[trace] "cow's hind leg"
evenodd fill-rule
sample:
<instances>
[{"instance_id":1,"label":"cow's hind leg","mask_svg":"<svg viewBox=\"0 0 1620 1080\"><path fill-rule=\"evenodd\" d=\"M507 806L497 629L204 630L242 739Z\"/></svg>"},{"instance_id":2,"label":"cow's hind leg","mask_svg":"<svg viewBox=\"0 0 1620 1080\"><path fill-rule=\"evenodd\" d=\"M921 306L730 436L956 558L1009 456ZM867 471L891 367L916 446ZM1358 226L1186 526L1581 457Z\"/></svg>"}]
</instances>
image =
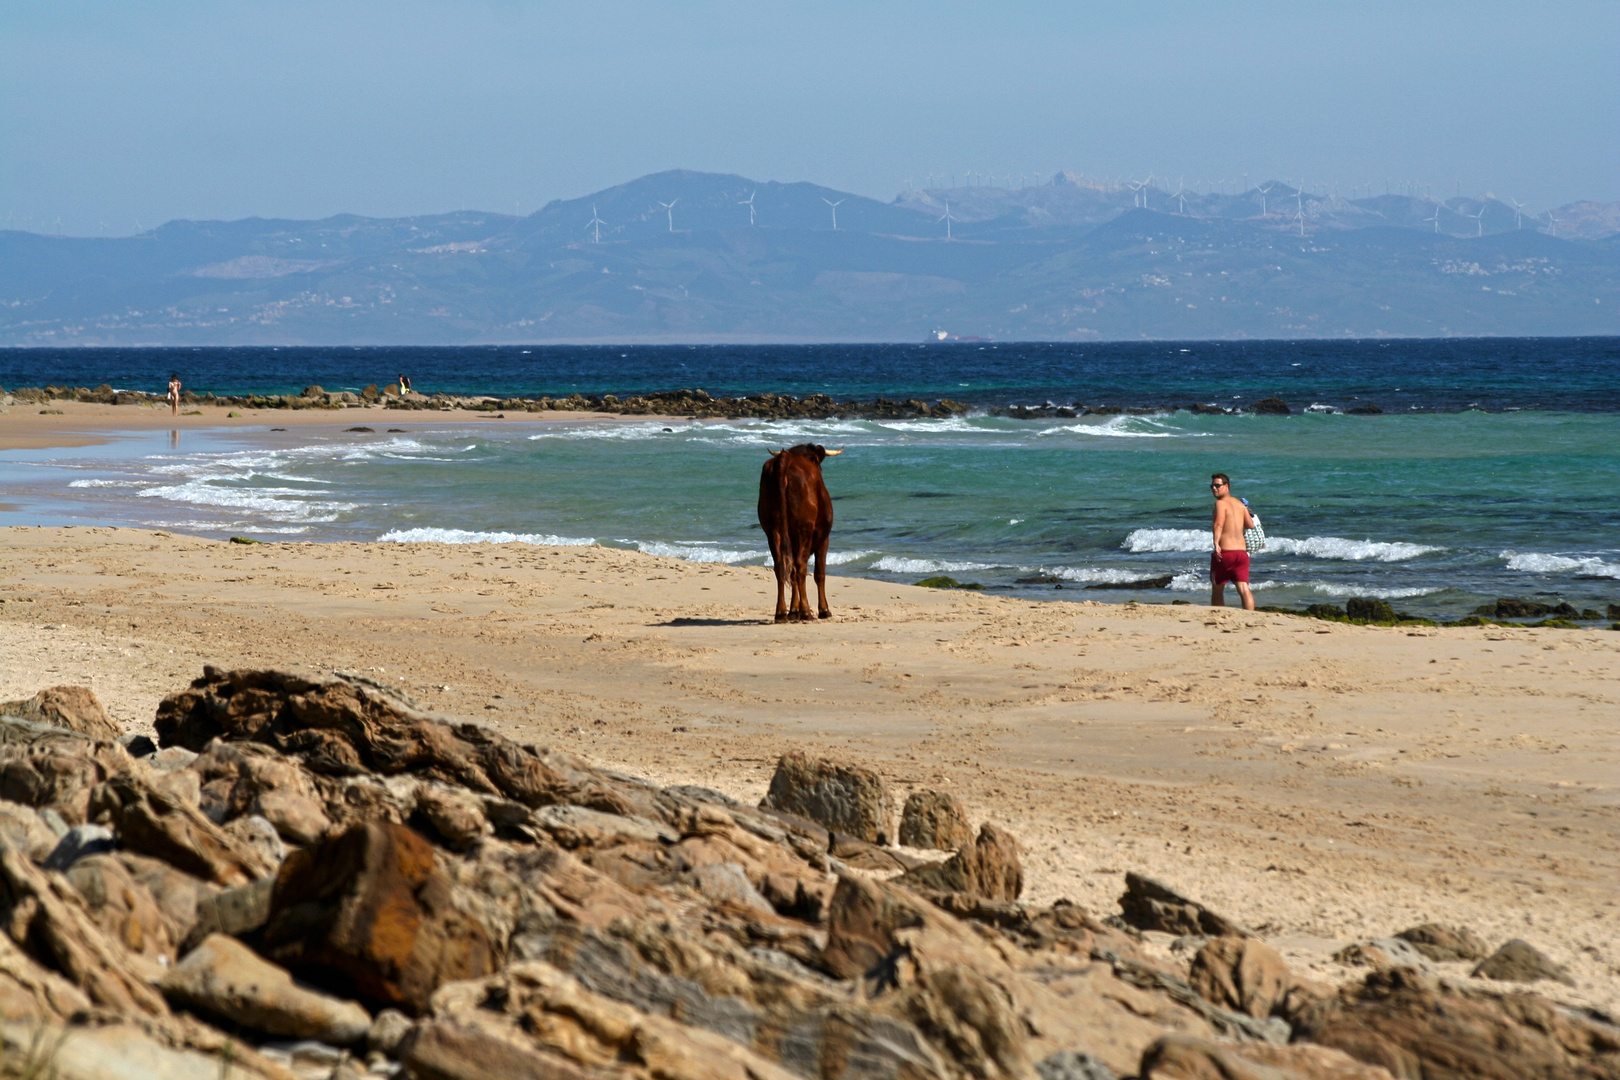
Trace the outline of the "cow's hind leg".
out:
<instances>
[{"instance_id":1,"label":"cow's hind leg","mask_svg":"<svg viewBox=\"0 0 1620 1080\"><path fill-rule=\"evenodd\" d=\"M818 591L818 617L822 619L831 618L831 613L826 591L826 564L829 539L824 537L819 544L815 553L816 560L814 576Z\"/></svg>"},{"instance_id":2,"label":"cow's hind leg","mask_svg":"<svg viewBox=\"0 0 1620 1080\"><path fill-rule=\"evenodd\" d=\"M790 569L784 563L785 545L780 537L774 534L768 534L768 542L771 550L773 569L777 587L774 621L780 623L787 621L789 616L788 606L785 601L785 593Z\"/></svg>"}]
</instances>

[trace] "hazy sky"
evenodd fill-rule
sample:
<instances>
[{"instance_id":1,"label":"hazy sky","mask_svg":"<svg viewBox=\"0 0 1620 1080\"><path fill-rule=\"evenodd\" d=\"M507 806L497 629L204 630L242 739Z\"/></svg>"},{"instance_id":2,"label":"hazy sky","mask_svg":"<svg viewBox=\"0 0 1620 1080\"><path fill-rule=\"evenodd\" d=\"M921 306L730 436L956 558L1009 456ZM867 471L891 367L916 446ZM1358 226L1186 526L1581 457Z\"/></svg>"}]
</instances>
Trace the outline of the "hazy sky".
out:
<instances>
[{"instance_id":1,"label":"hazy sky","mask_svg":"<svg viewBox=\"0 0 1620 1080\"><path fill-rule=\"evenodd\" d=\"M0 211L15 228L124 235L171 218L319 217L341 212L393 216L471 208L522 212L669 167L739 173L761 180L808 180L884 199L932 174L1074 172L1232 181L1303 177L1312 188L1416 180L1443 194L1491 191L1540 209L1582 198L1620 200L1620 10L1615 0L1544 2L1129 3L792 3L359 0L5 0L0 6Z\"/></svg>"}]
</instances>

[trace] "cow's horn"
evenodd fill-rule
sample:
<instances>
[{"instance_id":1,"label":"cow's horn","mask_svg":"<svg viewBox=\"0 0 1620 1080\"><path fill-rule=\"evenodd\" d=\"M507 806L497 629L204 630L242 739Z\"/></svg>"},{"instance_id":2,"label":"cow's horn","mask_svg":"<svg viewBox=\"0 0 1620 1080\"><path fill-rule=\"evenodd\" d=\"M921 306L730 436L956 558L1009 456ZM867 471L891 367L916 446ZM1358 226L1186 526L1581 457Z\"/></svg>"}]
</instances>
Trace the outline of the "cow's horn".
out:
<instances>
[{"instance_id":1,"label":"cow's horn","mask_svg":"<svg viewBox=\"0 0 1620 1080\"><path fill-rule=\"evenodd\" d=\"M785 451L779 450L770 450L769 455L773 458L783 453Z\"/></svg>"},{"instance_id":2,"label":"cow's horn","mask_svg":"<svg viewBox=\"0 0 1620 1080\"><path fill-rule=\"evenodd\" d=\"M843 453L843 449L836 450L829 450L825 451L825 456L830 457L839 455Z\"/></svg>"}]
</instances>

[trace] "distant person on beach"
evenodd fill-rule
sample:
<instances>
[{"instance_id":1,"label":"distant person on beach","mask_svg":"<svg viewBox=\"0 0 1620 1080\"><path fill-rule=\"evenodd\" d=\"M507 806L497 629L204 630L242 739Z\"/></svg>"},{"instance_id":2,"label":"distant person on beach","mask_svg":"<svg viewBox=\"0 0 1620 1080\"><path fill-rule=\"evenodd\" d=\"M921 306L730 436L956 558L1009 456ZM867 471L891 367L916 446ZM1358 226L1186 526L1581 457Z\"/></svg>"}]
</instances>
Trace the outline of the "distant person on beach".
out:
<instances>
[{"instance_id":1,"label":"distant person on beach","mask_svg":"<svg viewBox=\"0 0 1620 1080\"><path fill-rule=\"evenodd\" d=\"M411 382L405 375L401 374L398 377L401 397L408 396L412 391Z\"/></svg>"},{"instance_id":2,"label":"distant person on beach","mask_svg":"<svg viewBox=\"0 0 1620 1080\"><path fill-rule=\"evenodd\" d=\"M171 415L178 416L182 385L181 381L177 373L171 373L171 377L168 383L167 392L167 399L171 407Z\"/></svg>"},{"instance_id":3,"label":"distant person on beach","mask_svg":"<svg viewBox=\"0 0 1620 1080\"><path fill-rule=\"evenodd\" d=\"M1232 494L1230 478L1224 472L1212 475L1211 488L1215 501L1212 523L1214 550L1211 559L1211 575L1212 585L1211 606L1224 606L1224 588L1227 583L1236 583L1245 610L1255 610L1255 604L1249 584L1250 561L1243 530L1253 527L1253 519L1246 505Z\"/></svg>"}]
</instances>

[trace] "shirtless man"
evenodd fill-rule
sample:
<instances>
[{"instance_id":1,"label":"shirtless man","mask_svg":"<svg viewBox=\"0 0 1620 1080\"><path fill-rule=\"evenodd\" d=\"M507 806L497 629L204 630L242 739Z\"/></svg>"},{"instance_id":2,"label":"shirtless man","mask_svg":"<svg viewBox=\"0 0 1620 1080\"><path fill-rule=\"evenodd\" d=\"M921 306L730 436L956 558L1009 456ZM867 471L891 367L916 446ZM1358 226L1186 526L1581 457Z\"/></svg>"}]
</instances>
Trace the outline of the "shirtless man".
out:
<instances>
[{"instance_id":1,"label":"shirtless man","mask_svg":"<svg viewBox=\"0 0 1620 1080\"><path fill-rule=\"evenodd\" d=\"M1212 524L1215 551L1211 556L1212 606L1224 606L1224 587L1229 582L1236 584L1245 610L1255 610L1255 604L1249 584L1250 562L1243 530L1252 527L1253 518L1245 504L1231 494L1229 477L1222 472L1212 475L1211 487L1215 500Z\"/></svg>"},{"instance_id":2,"label":"shirtless man","mask_svg":"<svg viewBox=\"0 0 1620 1080\"><path fill-rule=\"evenodd\" d=\"M171 415L177 416L179 412L178 407L181 401L182 383L177 373L172 373L167 388L167 399L171 407Z\"/></svg>"}]
</instances>

